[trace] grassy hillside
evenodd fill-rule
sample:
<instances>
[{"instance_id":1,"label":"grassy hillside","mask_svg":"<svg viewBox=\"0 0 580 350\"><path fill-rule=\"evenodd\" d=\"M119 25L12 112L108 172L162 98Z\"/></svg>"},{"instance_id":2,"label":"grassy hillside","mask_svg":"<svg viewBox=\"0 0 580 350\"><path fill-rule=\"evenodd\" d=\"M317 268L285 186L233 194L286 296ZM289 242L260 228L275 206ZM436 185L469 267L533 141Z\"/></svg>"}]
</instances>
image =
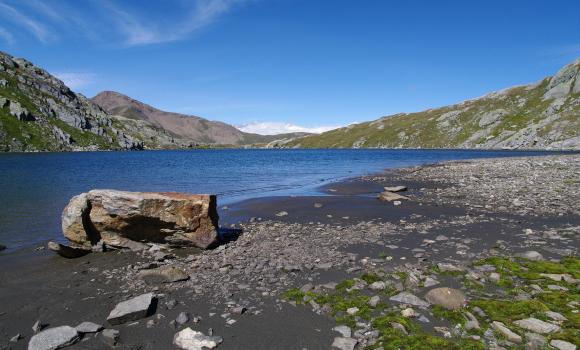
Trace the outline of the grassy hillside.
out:
<instances>
[{"instance_id":1,"label":"grassy hillside","mask_svg":"<svg viewBox=\"0 0 580 350\"><path fill-rule=\"evenodd\" d=\"M392 115L370 122L362 123L330 131L322 134L300 138L288 143L286 147L321 148L357 148L361 147L378 148L573 148L578 149L580 145L580 59L559 71L554 77L550 77L531 85L516 87L450 106L413 113Z\"/></svg>"}]
</instances>

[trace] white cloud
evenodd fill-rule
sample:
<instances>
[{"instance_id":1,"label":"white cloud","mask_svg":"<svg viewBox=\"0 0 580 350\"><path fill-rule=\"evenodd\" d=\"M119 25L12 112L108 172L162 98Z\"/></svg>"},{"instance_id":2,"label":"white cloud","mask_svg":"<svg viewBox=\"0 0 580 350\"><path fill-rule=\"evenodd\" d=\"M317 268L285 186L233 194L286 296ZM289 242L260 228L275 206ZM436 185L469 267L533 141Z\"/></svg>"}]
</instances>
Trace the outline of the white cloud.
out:
<instances>
[{"instance_id":1,"label":"white cloud","mask_svg":"<svg viewBox=\"0 0 580 350\"><path fill-rule=\"evenodd\" d=\"M25 15L16 9L1 2L0 3L0 15L4 15L6 19L20 25L36 37L39 41L43 43L47 43L52 37L48 30L40 23Z\"/></svg>"},{"instance_id":2,"label":"white cloud","mask_svg":"<svg viewBox=\"0 0 580 350\"><path fill-rule=\"evenodd\" d=\"M316 133L320 133L341 127L339 126L328 126L306 127L301 126L289 123L279 122L254 122L237 127L242 131L250 133L254 133L264 135L273 135L287 133L299 132Z\"/></svg>"},{"instance_id":3,"label":"white cloud","mask_svg":"<svg viewBox=\"0 0 580 350\"><path fill-rule=\"evenodd\" d=\"M91 84L95 82L97 76L92 73L87 73L65 72L57 72L53 73L56 77L63 81L70 89L77 89Z\"/></svg>"}]
</instances>

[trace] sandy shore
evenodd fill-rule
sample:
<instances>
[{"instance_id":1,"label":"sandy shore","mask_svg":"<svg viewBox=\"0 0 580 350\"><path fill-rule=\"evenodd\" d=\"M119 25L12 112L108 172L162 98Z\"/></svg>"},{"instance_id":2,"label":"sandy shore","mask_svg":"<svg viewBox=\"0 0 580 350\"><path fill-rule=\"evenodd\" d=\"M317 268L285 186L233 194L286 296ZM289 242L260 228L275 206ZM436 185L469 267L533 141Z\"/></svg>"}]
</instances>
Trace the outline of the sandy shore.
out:
<instances>
[{"instance_id":1,"label":"sandy shore","mask_svg":"<svg viewBox=\"0 0 580 350\"><path fill-rule=\"evenodd\" d=\"M116 252L93 254L74 260L66 260L46 252L25 251L0 255L0 349L25 349L33 333L32 326L38 319L51 327L91 321L121 331L116 349L173 349L172 340L176 332L186 327L224 337L218 349L328 349L339 334L331 329L338 323L330 311L306 298L326 293L343 280L355 281L365 275L379 276L397 292L407 291L423 299L430 288L424 286L428 277L437 280L438 285L461 289L471 301L482 297L456 276L438 275L432 267L455 266L461 274L480 273L472 263L493 256L513 256L531 250L539 252L546 260L578 255L580 218L580 155L557 156L474 160L395 170L323 186L320 196L259 198L242 202L221 209L221 223L230 241L211 251L200 252L189 249L169 251L163 259L148 253ZM115 326L107 325L106 317L117 303L145 292L156 292L159 302L154 314L137 322ZM168 283L146 281L136 276L152 262L160 266L171 265L191 276L187 281ZM371 345L378 349L383 335L370 319L353 315L351 327L358 347ZM438 327L453 329L454 322L434 314L432 309L419 310L428 322L415 321L423 332L444 338L445 334ZM402 193L410 199L397 204L376 200L384 186L403 185L409 189ZM99 334L86 336L69 349L100 349L108 347ZM481 333L455 335L458 343L464 340L479 342L489 349L494 340L484 336L483 321ZM377 317L396 311L402 306L391 302L387 294L381 292L384 309L377 313ZM305 305L288 298L288 290L302 289ZM189 314L189 320L182 325L173 322L182 311ZM362 285L364 298L377 292ZM510 348L500 339L495 339L495 345ZM10 341L17 333L22 336L17 342Z\"/></svg>"}]
</instances>

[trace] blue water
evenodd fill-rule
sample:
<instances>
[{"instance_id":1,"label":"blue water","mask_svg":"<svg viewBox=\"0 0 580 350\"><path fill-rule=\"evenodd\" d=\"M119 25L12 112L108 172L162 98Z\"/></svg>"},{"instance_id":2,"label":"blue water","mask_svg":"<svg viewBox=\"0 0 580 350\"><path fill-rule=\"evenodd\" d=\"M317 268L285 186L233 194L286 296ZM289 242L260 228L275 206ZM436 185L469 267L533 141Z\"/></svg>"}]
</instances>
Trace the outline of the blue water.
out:
<instances>
[{"instance_id":1,"label":"blue water","mask_svg":"<svg viewBox=\"0 0 580 350\"><path fill-rule=\"evenodd\" d=\"M318 186L328 182L354 176L376 172L387 168L408 166L454 159L517 156L542 153L536 152L484 151L386 150L189 150L175 151L9 154L0 154L0 243L9 247L8 251L21 247L39 244L51 239L61 240L60 215L62 210L72 196L96 188L104 188L135 191L174 191L196 193L214 193L218 195L218 205L222 205L254 197L278 195L303 195L314 194Z\"/></svg>"}]
</instances>

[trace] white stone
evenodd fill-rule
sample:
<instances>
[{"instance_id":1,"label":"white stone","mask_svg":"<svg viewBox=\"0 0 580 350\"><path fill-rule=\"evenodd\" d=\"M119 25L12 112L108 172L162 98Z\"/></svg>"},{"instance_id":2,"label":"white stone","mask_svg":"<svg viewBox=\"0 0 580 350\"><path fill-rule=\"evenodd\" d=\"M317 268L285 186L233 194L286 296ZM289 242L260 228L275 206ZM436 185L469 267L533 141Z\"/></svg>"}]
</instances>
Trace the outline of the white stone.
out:
<instances>
[{"instance_id":1,"label":"white stone","mask_svg":"<svg viewBox=\"0 0 580 350\"><path fill-rule=\"evenodd\" d=\"M193 350L212 349L217 347L223 340L221 337L213 336L207 336L200 332L195 331L188 327L179 332L175 334L173 343L178 347L185 350Z\"/></svg>"}]
</instances>

